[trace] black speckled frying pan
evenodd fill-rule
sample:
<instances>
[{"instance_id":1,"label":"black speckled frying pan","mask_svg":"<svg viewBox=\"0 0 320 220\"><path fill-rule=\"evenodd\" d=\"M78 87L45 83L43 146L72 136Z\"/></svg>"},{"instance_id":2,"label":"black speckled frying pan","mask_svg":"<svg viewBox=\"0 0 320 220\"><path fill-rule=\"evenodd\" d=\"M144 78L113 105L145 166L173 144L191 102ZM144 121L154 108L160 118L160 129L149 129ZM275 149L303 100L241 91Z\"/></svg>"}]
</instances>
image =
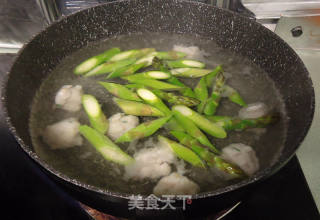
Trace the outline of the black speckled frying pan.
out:
<instances>
[{"instance_id":1,"label":"black speckled frying pan","mask_svg":"<svg viewBox=\"0 0 320 220\"><path fill-rule=\"evenodd\" d=\"M8 76L3 98L6 110L9 127L25 152L43 168L56 182L82 202L113 215L127 217L155 217L172 219L178 216L188 218L204 216L222 208L227 207L240 199L253 185L269 176L278 170L293 156L306 134L312 121L314 110L314 91L309 74L299 57L282 39L261 25L247 18L237 14L200 3L171 0L132 0L130 1L121 1L98 6L69 16L51 25L32 39L20 52ZM267 166L251 178L230 186L215 191L197 194L193 196L192 204L184 211L180 208L173 210L160 211L150 210L128 210L128 194L103 190L77 181L55 170L38 157L33 148L29 132L29 123L30 107L35 94L42 82L53 69L67 56L92 42L107 38L139 32L160 32L191 35L210 39L221 47L232 51L246 57L265 71L274 82L284 101L285 110L288 117L286 137L283 150L275 162Z\"/></svg>"}]
</instances>

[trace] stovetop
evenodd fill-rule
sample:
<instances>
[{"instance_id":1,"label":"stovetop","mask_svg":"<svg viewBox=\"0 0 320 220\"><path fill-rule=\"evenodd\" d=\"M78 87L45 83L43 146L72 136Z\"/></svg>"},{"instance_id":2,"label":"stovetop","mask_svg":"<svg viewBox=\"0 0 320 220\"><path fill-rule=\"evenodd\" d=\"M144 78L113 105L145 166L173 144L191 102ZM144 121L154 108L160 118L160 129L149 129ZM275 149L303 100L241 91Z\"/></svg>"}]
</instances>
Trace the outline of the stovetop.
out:
<instances>
[{"instance_id":1,"label":"stovetop","mask_svg":"<svg viewBox=\"0 0 320 220\"><path fill-rule=\"evenodd\" d=\"M37 166L22 150L15 141L8 131L4 122L2 112L0 111L0 202L1 219L32 219L36 220L65 219L90 219L86 212L82 209L78 202L72 198L63 191L40 170ZM224 220L244 219L248 220L291 219L305 219L312 220L320 219L320 216L296 155L286 166L273 176L259 185L255 190L251 197L240 203L233 211L223 218ZM15 40L7 36L7 42L12 43L13 47L8 50L10 52L15 51L20 47L23 42L20 33L27 29L24 33L27 38L45 26L45 16L37 13L31 15L27 13L20 20L15 17L6 16L1 7L1 4L6 5L10 0L0 0L0 16L0 20L12 22L13 25L20 21L20 26L15 26L13 32L16 37ZM9 68L15 55L5 54L0 54L0 81L1 83L6 72ZM0 33L3 33L4 27L11 29L12 25L3 22L0 25ZM20 14L24 12L11 7L7 12ZM36 6L36 5L23 6L25 12ZM29 0L14 0L15 4L19 6L19 2L32 2ZM71 7L65 9L76 9L71 3L77 1L67 1ZM253 4L253 0L246 0L247 3Z\"/></svg>"}]
</instances>

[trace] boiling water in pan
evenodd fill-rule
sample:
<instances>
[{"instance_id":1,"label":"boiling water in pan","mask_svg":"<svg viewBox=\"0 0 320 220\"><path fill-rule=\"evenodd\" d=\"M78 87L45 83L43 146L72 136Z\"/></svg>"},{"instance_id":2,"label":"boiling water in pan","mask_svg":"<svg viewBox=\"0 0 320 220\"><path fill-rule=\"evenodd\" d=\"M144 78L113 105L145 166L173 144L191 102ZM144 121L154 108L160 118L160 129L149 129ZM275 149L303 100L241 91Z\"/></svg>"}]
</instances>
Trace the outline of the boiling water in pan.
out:
<instances>
[{"instance_id":1,"label":"boiling water in pan","mask_svg":"<svg viewBox=\"0 0 320 220\"><path fill-rule=\"evenodd\" d=\"M41 139L41 133L44 129L48 125L69 117L77 117L82 124L89 123L83 110L76 113L71 113L53 108L55 93L65 84L82 85L85 93L94 95L102 104L102 109L108 117L120 111L116 105L111 101L112 96L101 86L97 84L97 78L86 78L73 75L73 68L82 61L112 47L118 47L123 50L148 47L153 47L159 50L171 50L174 45L197 46L206 53L204 57L198 57L212 68L219 64L223 65L228 78L227 83L238 90L247 103L262 101L269 107L282 114L282 120L278 123L265 129L251 129L241 132L229 132L228 138L222 140L213 139L214 144L220 149L231 143L242 143L252 146L256 151L262 169L275 161L279 155L285 138L285 117L284 107L280 96L273 83L266 73L245 58L221 48L210 40L188 35L156 34L135 34L115 38L93 43L65 58L49 75L40 88L33 103L30 121L30 130L35 151L47 163L60 172L70 177L85 183L108 190L131 193L150 194L156 182L146 180L142 182L128 182L124 180L122 167L106 161L86 141L82 146L59 150L51 150ZM201 191L210 191L233 183L217 176L215 172L192 168L187 166L188 170L185 175L200 185ZM224 99L220 105L217 115L235 116L241 107ZM196 85L198 78L184 81L191 86ZM129 145L123 144L122 149L126 150ZM142 143L136 147L142 147Z\"/></svg>"}]
</instances>

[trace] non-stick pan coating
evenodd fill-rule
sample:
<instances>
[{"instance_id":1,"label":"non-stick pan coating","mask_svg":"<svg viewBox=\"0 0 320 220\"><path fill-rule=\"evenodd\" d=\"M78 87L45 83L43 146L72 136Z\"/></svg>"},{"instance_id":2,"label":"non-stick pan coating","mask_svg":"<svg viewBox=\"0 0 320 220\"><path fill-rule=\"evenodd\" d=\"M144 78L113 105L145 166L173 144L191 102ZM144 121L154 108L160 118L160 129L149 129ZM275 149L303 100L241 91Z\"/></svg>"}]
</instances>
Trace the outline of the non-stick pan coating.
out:
<instances>
[{"instance_id":1,"label":"non-stick pan coating","mask_svg":"<svg viewBox=\"0 0 320 220\"><path fill-rule=\"evenodd\" d=\"M34 37L20 52L10 72L4 94L4 100L10 128L24 150L47 171L54 178L74 195L86 202L102 210L109 211L113 214L125 216L132 215L127 209L127 194L113 193L83 184L67 177L49 167L34 153L31 143L28 126L31 102L42 81L63 58L91 42L119 35L140 32L161 32L198 35L206 38L210 38L221 46L247 57L267 72L273 81L283 97L287 115L289 117L287 135L284 149L277 162L272 166L258 173L255 177L229 187L210 193L194 195L194 210L200 210L207 209L215 204L238 199L237 195L249 184L269 176L283 166L293 155L305 136L312 121L314 110L314 91L309 74L299 57L284 41L261 25L245 17L220 9L199 3L164 0L133 0L106 4L71 15L52 25Z\"/></svg>"}]
</instances>

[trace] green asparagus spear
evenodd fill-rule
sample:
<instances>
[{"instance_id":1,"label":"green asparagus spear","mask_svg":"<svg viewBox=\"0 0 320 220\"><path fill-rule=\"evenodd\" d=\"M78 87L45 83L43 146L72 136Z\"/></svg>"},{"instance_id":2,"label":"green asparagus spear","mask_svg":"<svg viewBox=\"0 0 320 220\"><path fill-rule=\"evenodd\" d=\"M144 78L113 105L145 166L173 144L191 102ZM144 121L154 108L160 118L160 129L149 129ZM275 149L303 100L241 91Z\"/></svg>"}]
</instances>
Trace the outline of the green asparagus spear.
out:
<instances>
[{"instance_id":1,"label":"green asparagus spear","mask_svg":"<svg viewBox=\"0 0 320 220\"><path fill-rule=\"evenodd\" d=\"M214 158L214 162L212 161L211 163L215 163L212 166L214 165L219 169L236 177L242 178L247 176L241 168L234 164L230 163L218 156L215 156ZM207 157L211 157L210 153Z\"/></svg>"},{"instance_id":2,"label":"green asparagus spear","mask_svg":"<svg viewBox=\"0 0 320 220\"><path fill-rule=\"evenodd\" d=\"M112 57L117 54L120 53L120 49L118 48L111 48L103 53L92 57L84 61L75 68L74 71L75 74L83 74L91 70L100 64L107 61Z\"/></svg>"},{"instance_id":3,"label":"green asparagus spear","mask_svg":"<svg viewBox=\"0 0 320 220\"><path fill-rule=\"evenodd\" d=\"M191 147L194 145L198 145L201 146L201 145L198 140L183 131L170 131L170 135L171 134L178 140L179 140L180 143L186 146ZM203 146L204 150L206 147Z\"/></svg>"},{"instance_id":4,"label":"green asparagus spear","mask_svg":"<svg viewBox=\"0 0 320 220\"><path fill-rule=\"evenodd\" d=\"M276 114L273 115L269 115L260 117L261 118L253 119L247 119L231 118L227 116L207 116L208 119L213 122L220 125L225 129L228 130L232 130L241 131L248 128L260 128L265 127L270 124L272 124L278 121L280 117Z\"/></svg>"},{"instance_id":5,"label":"green asparagus spear","mask_svg":"<svg viewBox=\"0 0 320 220\"><path fill-rule=\"evenodd\" d=\"M180 131L184 132L185 130L178 122L173 116L164 126L165 129L169 131Z\"/></svg>"},{"instance_id":6,"label":"green asparagus spear","mask_svg":"<svg viewBox=\"0 0 320 220\"><path fill-rule=\"evenodd\" d=\"M216 99L212 97L210 97L206 102L206 103L203 110L204 114L209 116L214 114L215 113L217 108L219 104L220 99L218 96L217 99Z\"/></svg>"},{"instance_id":7,"label":"green asparagus spear","mask_svg":"<svg viewBox=\"0 0 320 220\"><path fill-rule=\"evenodd\" d=\"M115 71L120 68L131 65L132 64L136 61L135 60L134 58L130 58L128 59L115 62L111 62L104 63L98 66L85 74L85 77L100 75L108 73Z\"/></svg>"},{"instance_id":8,"label":"green asparagus spear","mask_svg":"<svg viewBox=\"0 0 320 220\"><path fill-rule=\"evenodd\" d=\"M172 84L175 85L182 87L184 88L178 91L180 92L180 93L185 96L193 98L197 98L195 94L192 89L187 86L178 80L179 79L173 76L171 76L167 81Z\"/></svg>"},{"instance_id":9,"label":"green asparagus spear","mask_svg":"<svg viewBox=\"0 0 320 220\"><path fill-rule=\"evenodd\" d=\"M142 80L147 78L152 79L166 79L170 78L170 74L166 72L160 71L149 71L147 72L139 73L129 76L126 77L127 80L137 79L136 80L142 79Z\"/></svg>"},{"instance_id":10,"label":"green asparagus spear","mask_svg":"<svg viewBox=\"0 0 320 220\"><path fill-rule=\"evenodd\" d=\"M195 88L194 87L194 92L198 100L200 100L200 102L197 107L197 111L201 114L203 111L205 107L208 97L208 90L206 85L206 81L204 77L202 77L199 81Z\"/></svg>"},{"instance_id":11,"label":"green asparagus spear","mask_svg":"<svg viewBox=\"0 0 320 220\"><path fill-rule=\"evenodd\" d=\"M115 78L117 77L130 75L134 73L140 69L151 65L152 64L152 60L155 56L155 52L154 48L147 48L140 50L143 52L139 55L145 55L134 62L136 63L130 64L132 65L122 67L109 74L107 78Z\"/></svg>"},{"instance_id":12,"label":"green asparagus spear","mask_svg":"<svg viewBox=\"0 0 320 220\"><path fill-rule=\"evenodd\" d=\"M215 113L218 106L221 98L221 94L223 90L223 87L225 83L225 77L224 77L222 72L219 72L216 76L215 81L213 86L213 90L210 98L208 99L206 104L204 110L205 115L212 115Z\"/></svg>"},{"instance_id":13,"label":"green asparagus spear","mask_svg":"<svg viewBox=\"0 0 320 220\"><path fill-rule=\"evenodd\" d=\"M94 147L97 151L101 153L102 156L106 159L122 165L128 165L134 162L134 159L129 155L124 152L107 137L90 127L85 125L83 125L79 127L79 131Z\"/></svg>"},{"instance_id":14,"label":"green asparagus spear","mask_svg":"<svg viewBox=\"0 0 320 220\"><path fill-rule=\"evenodd\" d=\"M224 92L227 97L228 95L228 97L230 101L235 103L243 107L247 105L243 99L237 91L233 88L227 85L224 85L223 89L223 93Z\"/></svg>"},{"instance_id":15,"label":"green asparagus spear","mask_svg":"<svg viewBox=\"0 0 320 220\"><path fill-rule=\"evenodd\" d=\"M172 51L164 52L166 51L159 51L161 52L156 52L156 57L157 57L161 59L170 60L174 60L182 58L186 56L186 54L182 52Z\"/></svg>"},{"instance_id":16,"label":"green asparagus spear","mask_svg":"<svg viewBox=\"0 0 320 220\"><path fill-rule=\"evenodd\" d=\"M112 62L116 62L124 60L131 58L134 58L137 54L138 56L139 50L135 49L134 50L130 50L124 51L120 53L119 53L111 58L109 61Z\"/></svg>"},{"instance_id":17,"label":"green asparagus spear","mask_svg":"<svg viewBox=\"0 0 320 220\"><path fill-rule=\"evenodd\" d=\"M137 57L136 55L137 58L142 58L146 56L150 56L148 55L153 54L156 52L155 48L142 48L144 49L140 49L140 53Z\"/></svg>"},{"instance_id":18,"label":"green asparagus spear","mask_svg":"<svg viewBox=\"0 0 320 220\"><path fill-rule=\"evenodd\" d=\"M129 89L134 89L135 90L141 88L146 88L146 86L139 84L131 83L133 84L126 84L125 87Z\"/></svg>"},{"instance_id":19,"label":"green asparagus spear","mask_svg":"<svg viewBox=\"0 0 320 220\"><path fill-rule=\"evenodd\" d=\"M214 123L213 123L201 115L189 108L185 106L181 105L177 105L172 107L172 109L179 112L183 115L187 117L193 121L200 129L213 136L219 138L225 138L227 135L224 129L218 125Z\"/></svg>"},{"instance_id":20,"label":"green asparagus spear","mask_svg":"<svg viewBox=\"0 0 320 220\"><path fill-rule=\"evenodd\" d=\"M160 90L159 90L156 89L151 91L160 98L167 101L168 103L173 104L184 105L189 106L189 107L198 105L200 102L199 100L194 98L183 96L177 95L173 93L169 92L165 92Z\"/></svg>"},{"instance_id":21,"label":"green asparagus spear","mask_svg":"<svg viewBox=\"0 0 320 220\"><path fill-rule=\"evenodd\" d=\"M160 98L157 97L154 93L147 89L142 88L137 90L138 95L147 103L157 108L161 111L166 115L171 115L171 112L169 108L162 102Z\"/></svg>"},{"instance_id":22,"label":"green asparagus spear","mask_svg":"<svg viewBox=\"0 0 320 220\"><path fill-rule=\"evenodd\" d=\"M86 94L85 94L83 95L82 96L82 103L85 110L89 118L90 123L92 127L103 134L108 130L109 123L102 111L100 106L98 102L94 96Z\"/></svg>"},{"instance_id":23,"label":"green asparagus spear","mask_svg":"<svg viewBox=\"0 0 320 220\"><path fill-rule=\"evenodd\" d=\"M183 87L167 83L157 80L145 78L138 79L134 79L125 77L120 77L122 78L126 80L127 80L132 83L139 84L152 88L163 90L171 90L169 91L175 90L179 90L183 89Z\"/></svg>"},{"instance_id":24,"label":"green asparagus spear","mask_svg":"<svg viewBox=\"0 0 320 220\"><path fill-rule=\"evenodd\" d=\"M143 52L142 54L147 54L136 61L136 62L128 66L125 66L116 70L108 75L108 79L114 78L122 76L127 76L132 74L136 72L140 69L151 65L152 64L152 60L155 56L155 52L156 53L153 48L146 48Z\"/></svg>"},{"instance_id":25,"label":"green asparagus spear","mask_svg":"<svg viewBox=\"0 0 320 220\"><path fill-rule=\"evenodd\" d=\"M132 92L132 91L128 89L124 86L123 85L109 82L104 82L100 81L99 84L100 84L112 94L117 97L121 98L122 99L134 101L142 101L135 92Z\"/></svg>"},{"instance_id":26,"label":"green asparagus spear","mask_svg":"<svg viewBox=\"0 0 320 220\"><path fill-rule=\"evenodd\" d=\"M136 64L145 63L144 67L146 67L152 65L153 60L155 57L157 52L152 52L148 54L141 58L137 60Z\"/></svg>"},{"instance_id":27,"label":"green asparagus spear","mask_svg":"<svg viewBox=\"0 0 320 220\"><path fill-rule=\"evenodd\" d=\"M212 87L215 80L216 75L221 72L223 72L222 66L220 65L218 65L212 72L205 76L206 84L208 88L211 88Z\"/></svg>"},{"instance_id":28,"label":"green asparagus spear","mask_svg":"<svg viewBox=\"0 0 320 220\"><path fill-rule=\"evenodd\" d=\"M111 62L117 62L123 60L125 60L131 58L136 58L134 59L140 58L150 53L150 52L154 52L156 50L153 48L144 48L136 50L138 49L129 50L119 53L111 58L110 61Z\"/></svg>"},{"instance_id":29,"label":"green asparagus spear","mask_svg":"<svg viewBox=\"0 0 320 220\"><path fill-rule=\"evenodd\" d=\"M161 142L165 144L170 147L175 154L180 158L188 162L194 166L204 168L206 167L204 163L199 157L198 155L191 150L184 146L176 142L164 137L160 135L158 137L159 142Z\"/></svg>"},{"instance_id":30,"label":"green asparagus spear","mask_svg":"<svg viewBox=\"0 0 320 220\"><path fill-rule=\"evenodd\" d=\"M152 67L155 69L166 72L170 72L166 62L163 60L155 56L152 61Z\"/></svg>"},{"instance_id":31,"label":"green asparagus spear","mask_svg":"<svg viewBox=\"0 0 320 220\"><path fill-rule=\"evenodd\" d=\"M171 69L171 74L175 76L184 77L192 78L196 78L204 76L212 72L213 71L208 69L190 68L177 68L175 69Z\"/></svg>"},{"instance_id":32,"label":"green asparagus spear","mask_svg":"<svg viewBox=\"0 0 320 220\"><path fill-rule=\"evenodd\" d=\"M233 130L231 129L232 125L232 118L228 116L223 116L214 115L210 116L206 116L206 118L213 122L222 127L226 130Z\"/></svg>"},{"instance_id":33,"label":"green asparagus spear","mask_svg":"<svg viewBox=\"0 0 320 220\"><path fill-rule=\"evenodd\" d=\"M153 89L152 92L158 97L163 100L167 100L166 101L171 97L168 97L168 92L165 92L161 90L155 89Z\"/></svg>"},{"instance_id":34,"label":"green asparagus spear","mask_svg":"<svg viewBox=\"0 0 320 220\"><path fill-rule=\"evenodd\" d=\"M183 87L184 88L179 91L182 95L193 98L197 98L196 97L191 88L188 87L181 82L175 77L171 75L171 76L167 81L172 84L175 85ZM157 57L155 57L152 62L152 65L155 69L159 69L164 72L168 72L169 73L168 67L166 63L162 60Z\"/></svg>"},{"instance_id":35,"label":"green asparagus spear","mask_svg":"<svg viewBox=\"0 0 320 220\"><path fill-rule=\"evenodd\" d=\"M164 113L157 109L149 105L138 102L125 100L123 99L113 98L114 102L120 107L123 112L130 115L141 116L149 116L160 117L165 116Z\"/></svg>"},{"instance_id":36,"label":"green asparagus spear","mask_svg":"<svg viewBox=\"0 0 320 220\"><path fill-rule=\"evenodd\" d=\"M169 68L182 68L186 67L199 68L203 68L205 67L205 63L193 60L184 59L182 60L178 60L168 61L166 62Z\"/></svg>"},{"instance_id":37,"label":"green asparagus spear","mask_svg":"<svg viewBox=\"0 0 320 220\"><path fill-rule=\"evenodd\" d=\"M153 134L165 124L172 116L166 116L168 117L163 117L155 120L146 122L141 124L134 128L128 131L116 140L116 143L129 142L133 141L134 140L139 139L150 136Z\"/></svg>"},{"instance_id":38,"label":"green asparagus spear","mask_svg":"<svg viewBox=\"0 0 320 220\"><path fill-rule=\"evenodd\" d=\"M110 73L107 77L108 79L113 78L124 76L130 75L134 73L140 69L144 67L145 67L145 63L138 63L140 64L133 63L133 64L122 67L121 67Z\"/></svg>"},{"instance_id":39,"label":"green asparagus spear","mask_svg":"<svg viewBox=\"0 0 320 220\"><path fill-rule=\"evenodd\" d=\"M172 130L177 130L184 131L184 128L179 124L175 118L171 118L165 125L165 129ZM154 93L156 96L162 99L165 99L162 96L164 95L164 91L163 93L159 93L163 91L159 90L155 90L159 92L158 93ZM168 115L169 113L170 115L172 114L170 110L166 107L164 107L164 111L166 111ZM156 58L157 60L157 57Z\"/></svg>"},{"instance_id":40,"label":"green asparagus spear","mask_svg":"<svg viewBox=\"0 0 320 220\"><path fill-rule=\"evenodd\" d=\"M214 154L209 151L202 146L201 145L198 141L189 135L183 132L176 131L172 131L171 134L178 139L180 143L188 147L189 147L203 159L210 167L215 167L236 177L242 177L246 176L244 172L237 166L233 164L227 162L217 155Z\"/></svg>"},{"instance_id":41,"label":"green asparagus spear","mask_svg":"<svg viewBox=\"0 0 320 220\"><path fill-rule=\"evenodd\" d=\"M186 132L194 138L196 139L202 144L208 147L212 150L217 153L220 153L211 143L207 138L201 131L194 123L194 122L187 117L182 114L178 111L173 109L174 118L175 118L186 131Z\"/></svg>"}]
</instances>

